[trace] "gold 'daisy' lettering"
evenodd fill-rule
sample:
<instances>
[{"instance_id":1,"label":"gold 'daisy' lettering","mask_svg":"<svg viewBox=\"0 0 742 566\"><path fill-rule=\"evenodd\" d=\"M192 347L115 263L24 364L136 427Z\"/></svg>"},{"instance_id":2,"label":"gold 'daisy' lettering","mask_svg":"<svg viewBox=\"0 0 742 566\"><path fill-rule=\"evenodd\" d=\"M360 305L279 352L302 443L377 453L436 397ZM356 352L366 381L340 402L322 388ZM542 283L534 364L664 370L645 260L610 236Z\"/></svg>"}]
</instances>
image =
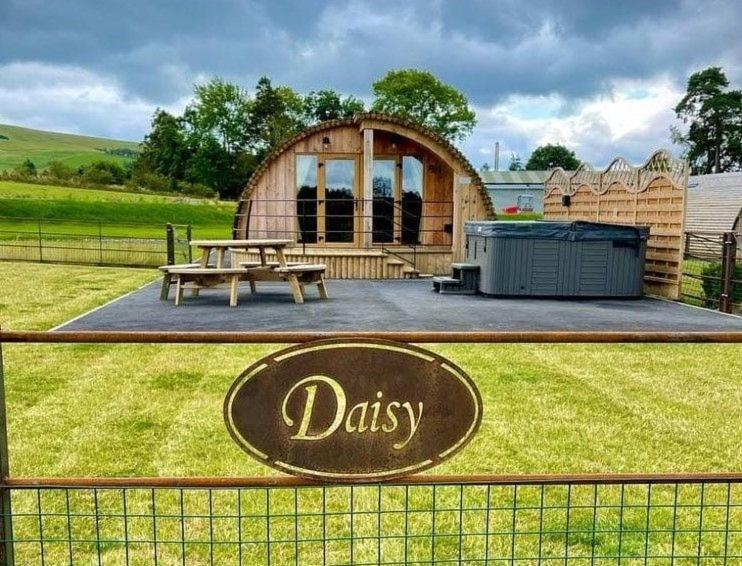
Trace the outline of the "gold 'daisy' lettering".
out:
<instances>
[{"instance_id":1,"label":"gold 'daisy' lettering","mask_svg":"<svg viewBox=\"0 0 742 566\"><path fill-rule=\"evenodd\" d=\"M357 403L345 414L348 403L346 394L340 383L330 377L322 375L313 375L302 379L293 386L284 397L281 408L283 421L288 427L293 427L295 423L288 413L287 407L291 397L302 387L306 393L302 414L297 433L290 437L292 440L315 441L324 439L336 432L344 421L344 431L350 434L375 433L380 431L386 434L402 430L402 423L407 422L409 426L406 438L393 444L394 449L399 450L405 447L415 435L422 419L423 403L417 403L417 414L412 403L393 400L388 403L384 411L382 411L382 402L383 394L380 390L376 392L377 401L371 403L364 401ZM317 394L317 390L320 385L329 387L335 399L335 412L332 422L323 430L310 432ZM371 412L370 423L367 417ZM385 419L380 415L385 415Z\"/></svg>"}]
</instances>

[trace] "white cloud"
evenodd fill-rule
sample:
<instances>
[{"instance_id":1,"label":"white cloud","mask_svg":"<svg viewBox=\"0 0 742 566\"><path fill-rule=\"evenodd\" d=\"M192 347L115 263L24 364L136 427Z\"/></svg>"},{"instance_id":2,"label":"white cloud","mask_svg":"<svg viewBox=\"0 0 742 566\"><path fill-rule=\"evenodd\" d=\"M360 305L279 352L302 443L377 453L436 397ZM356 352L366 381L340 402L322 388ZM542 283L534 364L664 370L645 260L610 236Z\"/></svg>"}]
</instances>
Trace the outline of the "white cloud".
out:
<instances>
[{"instance_id":1,"label":"white cloud","mask_svg":"<svg viewBox=\"0 0 742 566\"><path fill-rule=\"evenodd\" d=\"M501 163L507 164L511 151L525 159L534 148L545 143L560 143L575 151L580 158L597 166L606 165L615 155L621 155L634 162L641 162L660 146L672 149L669 128L675 122L673 108L683 94L668 77L658 77L650 80L616 80L611 82L607 94L601 94L576 103L558 95L538 96L511 95L502 103L489 108L477 108L479 125L474 135L466 144L466 153L490 160L495 140L501 142Z\"/></svg>"},{"instance_id":2,"label":"white cloud","mask_svg":"<svg viewBox=\"0 0 742 566\"><path fill-rule=\"evenodd\" d=\"M115 79L75 66L57 66L35 62L17 62L0 66L0 122L17 124L28 127L73 133L92 134L124 139L139 140L148 129L151 116L158 105L137 97L128 96ZM181 111L186 101L179 101L167 109Z\"/></svg>"}]
</instances>

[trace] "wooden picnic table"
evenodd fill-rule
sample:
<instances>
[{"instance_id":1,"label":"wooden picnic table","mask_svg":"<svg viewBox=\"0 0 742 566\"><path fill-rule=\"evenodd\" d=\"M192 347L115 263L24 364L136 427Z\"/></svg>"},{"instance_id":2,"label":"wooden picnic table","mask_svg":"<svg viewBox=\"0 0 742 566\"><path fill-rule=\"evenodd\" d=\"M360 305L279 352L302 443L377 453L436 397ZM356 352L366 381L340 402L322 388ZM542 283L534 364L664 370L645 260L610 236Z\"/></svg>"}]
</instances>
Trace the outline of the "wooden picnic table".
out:
<instances>
[{"instance_id":1,"label":"wooden picnic table","mask_svg":"<svg viewBox=\"0 0 742 566\"><path fill-rule=\"evenodd\" d=\"M200 263L201 267L206 268L208 264L212 250L216 250L216 257L215 268L222 268L224 263L224 257L226 252L229 248L240 249L257 249L263 266L267 265L266 254L266 249L273 249L280 267L286 267L287 265L284 252L284 248L294 243L293 240L285 239L248 239L246 240L192 240L191 245L200 248L202 252Z\"/></svg>"},{"instance_id":2,"label":"wooden picnic table","mask_svg":"<svg viewBox=\"0 0 742 566\"><path fill-rule=\"evenodd\" d=\"M293 244L293 240L285 239L249 239L247 240L192 240L191 245L201 249L202 254L196 270L185 266L174 271L166 266L162 268L166 273L163 285L163 295L166 299L170 281L168 273L173 273L177 281L189 280L193 294L198 295L199 289L221 284L225 277L229 278L231 289L231 305L236 306L237 283L237 271L241 280L249 281L252 294L256 292L256 281L284 281L289 283L295 302L302 303L304 299L304 286L316 284L321 298L326 299L327 293L324 279L325 265L287 263L284 248ZM224 262L225 253L229 250L258 249L261 262L245 262L225 269ZM267 250L274 250L277 262L267 262ZM213 250L216 254L215 265L208 265ZM176 305L181 301L178 297Z\"/></svg>"}]
</instances>

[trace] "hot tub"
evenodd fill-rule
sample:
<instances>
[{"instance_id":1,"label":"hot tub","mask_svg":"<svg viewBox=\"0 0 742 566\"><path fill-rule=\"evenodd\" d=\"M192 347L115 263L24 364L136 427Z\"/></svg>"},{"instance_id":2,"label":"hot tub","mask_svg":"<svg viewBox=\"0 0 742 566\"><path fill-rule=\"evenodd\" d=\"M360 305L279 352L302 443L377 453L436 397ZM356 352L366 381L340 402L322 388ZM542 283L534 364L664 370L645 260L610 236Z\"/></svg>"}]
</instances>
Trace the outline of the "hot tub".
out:
<instances>
[{"instance_id":1,"label":"hot tub","mask_svg":"<svg viewBox=\"0 0 742 566\"><path fill-rule=\"evenodd\" d=\"M607 224L577 221L571 222L540 222L472 221L465 224L467 262L480 266L478 291L488 295L509 296L560 297L640 297L642 292L646 244L649 233L648 227Z\"/></svg>"}]
</instances>

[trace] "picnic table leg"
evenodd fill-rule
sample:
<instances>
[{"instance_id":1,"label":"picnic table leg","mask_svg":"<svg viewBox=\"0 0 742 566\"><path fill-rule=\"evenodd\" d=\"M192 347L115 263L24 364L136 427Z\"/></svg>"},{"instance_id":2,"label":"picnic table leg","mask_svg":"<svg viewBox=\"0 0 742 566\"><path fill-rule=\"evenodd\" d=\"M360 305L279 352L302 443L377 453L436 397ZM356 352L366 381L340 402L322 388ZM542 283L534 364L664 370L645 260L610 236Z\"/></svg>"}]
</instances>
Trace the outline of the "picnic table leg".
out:
<instances>
[{"instance_id":1,"label":"picnic table leg","mask_svg":"<svg viewBox=\"0 0 742 566\"><path fill-rule=\"evenodd\" d=\"M317 286L320 298L323 299L328 299L328 296L324 277L320 276Z\"/></svg>"},{"instance_id":2,"label":"picnic table leg","mask_svg":"<svg viewBox=\"0 0 742 566\"><path fill-rule=\"evenodd\" d=\"M304 302L303 294L296 274L292 273L288 275L287 279L290 285L294 299L295 303L300 304Z\"/></svg>"},{"instance_id":3,"label":"picnic table leg","mask_svg":"<svg viewBox=\"0 0 742 566\"><path fill-rule=\"evenodd\" d=\"M266 266L267 264L267 260L266 253L265 249L261 247L260 249L259 247L259 252L261 264L262 266ZM279 262L280 264L280 259Z\"/></svg>"},{"instance_id":4,"label":"picnic table leg","mask_svg":"<svg viewBox=\"0 0 742 566\"><path fill-rule=\"evenodd\" d=\"M217 248L216 269L220 269L223 267L225 251L224 248Z\"/></svg>"},{"instance_id":5,"label":"picnic table leg","mask_svg":"<svg viewBox=\"0 0 742 566\"><path fill-rule=\"evenodd\" d=\"M283 248L277 247L276 246L275 251L276 257L280 267L284 268L288 266L286 259Z\"/></svg>"},{"instance_id":6,"label":"picnic table leg","mask_svg":"<svg viewBox=\"0 0 742 566\"><path fill-rule=\"evenodd\" d=\"M257 292L256 288L256 284L255 281L251 280L249 282L251 294L255 294Z\"/></svg>"},{"instance_id":7,"label":"picnic table leg","mask_svg":"<svg viewBox=\"0 0 742 566\"><path fill-rule=\"evenodd\" d=\"M175 302L175 306L179 306L182 300L183 294L183 288L180 274L178 275L176 277L176 287Z\"/></svg>"},{"instance_id":8,"label":"picnic table leg","mask_svg":"<svg viewBox=\"0 0 742 566\"><path fill-rule=\"evenodd\" d=\"M200 261L200 268L204 268L208 267L208 263L211 251L211 247L202 247L202 255Z\"/></svg>"},{"instance_id":9,"label":"picnic table leg","mask_svg":"<svg viewBox=\"0 0 742 566\"><path fill-rule=\"evenodd\" d=\"M169 272L165 272L163 279L161 290L160 299L161 301L165 301L168 299L171 281L171 276Z\"/></svg>"},{"instance_id":10,"label":"picnic table leg","mask_svg":"<svg viewBox=\"0 0 742 566\"><path fill-rule=\"evenodd\" d=\"M236 307L238 300L238 293L239 275L232 275L230 283L230 307Z\"/></svg>"}]
</instances>

